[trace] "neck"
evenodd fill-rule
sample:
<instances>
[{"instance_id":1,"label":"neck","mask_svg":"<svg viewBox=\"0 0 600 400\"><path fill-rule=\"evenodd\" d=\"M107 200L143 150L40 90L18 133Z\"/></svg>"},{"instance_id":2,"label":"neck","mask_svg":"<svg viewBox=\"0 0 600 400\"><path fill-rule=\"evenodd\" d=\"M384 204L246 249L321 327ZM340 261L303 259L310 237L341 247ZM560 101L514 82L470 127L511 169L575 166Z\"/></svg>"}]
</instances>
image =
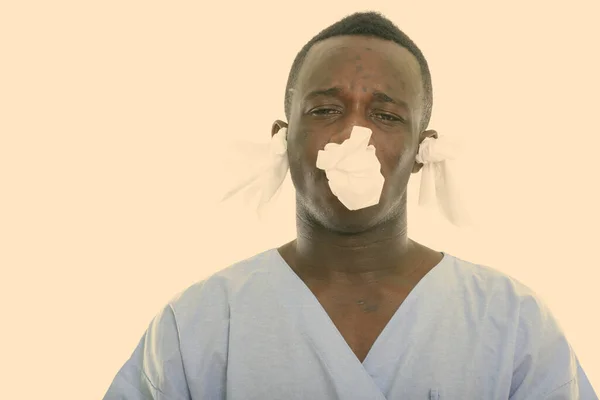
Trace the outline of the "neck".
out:
<instances>
[{"instance_id":1,"label":"neck","mask_svg":"<svg viewBox=\"0 0 600 400\"><path fill-rule=\"evenodd\" d=\"M399 217L360 233L348 234L334 232L322 226L297 217L297 239L292 244L296 268L312 275L316 275L325 279L346 278L350 277L355 278L377 279L383 276L402 274L405 267L413 264L417 246L407 235L406 212L402 212Z\"/></svg>"}]
</instances>

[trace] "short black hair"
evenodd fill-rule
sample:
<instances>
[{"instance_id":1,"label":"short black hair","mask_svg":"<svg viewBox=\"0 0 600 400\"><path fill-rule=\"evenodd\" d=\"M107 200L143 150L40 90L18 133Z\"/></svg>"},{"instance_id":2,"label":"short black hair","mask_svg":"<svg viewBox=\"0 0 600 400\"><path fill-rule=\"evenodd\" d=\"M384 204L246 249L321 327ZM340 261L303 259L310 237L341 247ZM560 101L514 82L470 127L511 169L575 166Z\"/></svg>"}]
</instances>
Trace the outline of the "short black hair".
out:
<instances>
[{"instance_id":1,"label":"short black hair","mask_svg":"<svg viewBox=\"0 0 600 400\"><path fill-rule=\"evenodd\" d=\"M315 44L329 38L340 36L354 35L372 37L392 41L405 48L416 58L420 66L424 95L424 105L421 128L425 130L430 121L433 102L433 93L431 76L428 64L423 54L416 44L391 21L378 12L359 12L347 16L323 30L305 44L296 57L292 65L287 82L284 103L285 114L289 122L290 117L292 98L291 90L296 85L300 70L309 51Z\"/></svg>"}]
</instances>

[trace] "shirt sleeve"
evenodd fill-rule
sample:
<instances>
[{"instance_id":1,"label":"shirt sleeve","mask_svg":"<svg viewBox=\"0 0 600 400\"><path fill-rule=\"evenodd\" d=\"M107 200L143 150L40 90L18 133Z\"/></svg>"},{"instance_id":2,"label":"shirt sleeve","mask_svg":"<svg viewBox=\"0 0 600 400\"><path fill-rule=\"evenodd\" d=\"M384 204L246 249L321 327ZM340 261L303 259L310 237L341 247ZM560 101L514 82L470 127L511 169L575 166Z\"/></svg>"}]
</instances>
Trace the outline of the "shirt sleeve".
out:
<instances>
[{"instance_id":1,"label":"shirt sleeve","mask_svg":"<svg viewBox=\"0 0 600 400\"><path fill-rule=\"evenodd\" d=\"M527 295L522 299L519 318L519 325L515 350L514 365L510 400L599 400L596 395L563 331L557 321L543 301L533 295Z\"/></svg>"},{"instance_id":2,"label":"shirt sleeve","mask_svg":"<svg viewBox=\"0 0 600 400\"><path fill-rule=\"evenodd\" d=\"M169 304L153 319L131 356L118 372L102 400L191 400L190 396L181 355L178 329L173 308Z\"/></svg>"}]
</instances>

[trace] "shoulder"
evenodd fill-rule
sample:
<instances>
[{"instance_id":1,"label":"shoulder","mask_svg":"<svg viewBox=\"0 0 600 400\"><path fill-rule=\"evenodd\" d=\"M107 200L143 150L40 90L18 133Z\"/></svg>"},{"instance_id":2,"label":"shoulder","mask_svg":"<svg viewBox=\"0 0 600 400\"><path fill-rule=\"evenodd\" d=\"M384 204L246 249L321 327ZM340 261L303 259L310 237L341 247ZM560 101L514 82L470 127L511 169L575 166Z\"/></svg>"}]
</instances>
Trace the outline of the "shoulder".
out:
<instances>
[{"instance_id":1,"label":"shoulder","mask_svg":"<svg viewBox=\"0 0 600 400\"><path fill-rule=\"evenodd\" d=\"M479 303L487 315L487 319L494 321L494 326L502 328L504 335L511 338L513 372L511 390L511 399L532 398L542 398L551 391L560 388L572 390L568 385L576 381L578 364L575 354L562 328L545 301L532 288L511 276L488 266L473 263L451 256L450 270L457 280L461 282L460 289L469 303Z\"/></svg>"},{"instance_id":2,"label":"shoulder","mask_svg":"<svg viewBox=\"0 0 600 400\"><path fill-rule=\"evenodd\" d=\"M538 312L547 313L547 306L537 293L529 286L512 276L488 265L467 261L455 256L448 256L448 268L451 276L456 282L456 287L470 298L476 298L486 299L490 301L497 301L510 304L514 308L526 314Z\"/></svg>"},{"instance_id":3,"label":"shoulder","mask_svg":"<svg viewBox=\"0 0 600 400\"><path fill-rule=\"evenodd\" d=\"M229 305L234 297L249 287L265 281L262 277L270 272L272 265L277 262L275 249L270 249L230 265L202 280L196 282L171 298L168 304L178 321L197 317L202 314L203 318L216 319L228 318L228 311Z\"/></svg>"},{"instance_id":4,"label":"shoulder","mask_svg":"<svg viewBox=\"0 0 600 400\"><path fill-rule=\"evenodd\" d=\"M562 335L562 330L544 299L529 286L512 276L489 266L466 261L459 258L450 256L447 267L448 271L446 281L453 281L455 293L461 297L465 304L472 308L477 308L481 314L494 319L496 324L501 323L504 328L514 335L518 352L525 346L525 342L533 338L539 339L543 338L548 339L552 335L556 337Z\"/></svg>"}]
</instances>

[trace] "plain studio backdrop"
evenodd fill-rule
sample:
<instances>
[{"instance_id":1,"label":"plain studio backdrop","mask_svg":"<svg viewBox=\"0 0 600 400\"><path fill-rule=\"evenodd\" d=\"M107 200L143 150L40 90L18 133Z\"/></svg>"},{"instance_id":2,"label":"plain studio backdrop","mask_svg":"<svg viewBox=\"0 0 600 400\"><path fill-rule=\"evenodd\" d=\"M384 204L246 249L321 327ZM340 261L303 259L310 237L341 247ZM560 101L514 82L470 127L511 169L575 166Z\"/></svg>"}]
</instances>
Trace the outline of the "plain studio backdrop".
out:
<instances>
[{"instance_id":1,"label":"plain studio backdrop","mask_svg":"<svg viewBox=\"0 0 600 400\"><path fill-rule=\"evenodd\" d=\"M565 330L595 388L600 390L600 302L598 241L598 118L600 12L597 1L499 1L421 1L269 2L206 2L104 1L3 2L0 8L0 249L2 312L2 399L100 399L120 367L127 360L153 317L169 299L195 282L235 262L295 238L294 193L289 174L271 217L262 222L240 201L220 205L216 201L239 166L223 160L233 139L267 143L273 120L283 118L284 87L292 60L305 42L324 27L355 11L377 10L391 19L419 45L430 63L434 86L434 110L431 128L464 141L466 153L460 161L465 198L478 229L455 229L434 210L422 210L417 204L420 175L413 175L409 187L409 236L433 248L504 271L532 288L547 302Z\"/></svg>"}]
</instances>

